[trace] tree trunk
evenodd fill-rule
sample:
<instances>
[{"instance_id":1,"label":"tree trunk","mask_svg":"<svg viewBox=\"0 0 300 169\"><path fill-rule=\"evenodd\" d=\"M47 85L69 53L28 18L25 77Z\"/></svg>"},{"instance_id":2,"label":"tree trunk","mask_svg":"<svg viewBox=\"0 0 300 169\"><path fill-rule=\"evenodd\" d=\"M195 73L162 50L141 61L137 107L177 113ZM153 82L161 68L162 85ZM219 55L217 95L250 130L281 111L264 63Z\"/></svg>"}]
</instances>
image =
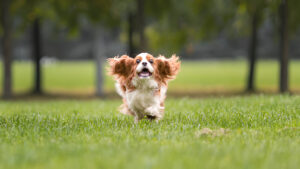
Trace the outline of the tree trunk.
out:
<instances>
[{"instance_id":1,"label":"tree trunk","mask_svg":"<svg viewBox=\"0 0 300 169\"><path fill-rule=\"evenodd\" d=\"M41 41L40 24L40 22L38 18L34 20L33 26L33 30L32 34L33 38L33 52L35 67L34 88L34 93L39 94L43 93L42 92L42 83L41 60L42 56L41 51L41 45L42 47Z\"/></svg>"},{"instance_id":2,"label":"tree trunk","mask_svg":"<svg viewBox=\"0 0 300 169\"><path fill-rule=\"evenodd\" d=\"M259 20L258 16L258 12L255 12L252 17L252 28L250 41L249 46L249 51L248 55L249 63L249 72L248 77L247 90L248 92L252 92L255 91L255 69L257 57L257 50L258 40L257 36L258 32L257 33L258 25L258 20Z\"/></svg>"},{"instance_id":3,"label":"tree trunk","mask_svg":"<svg viewBox=\"0 0 300 169\"><path fill-rule=\"evenodd\" d=\"M280 9L279 14L280 12L280 48L279 46L280 50L280 92L288 92L288 3L287 1L289 0L281 0Z\"/></svg>"},{"instance_id":4,"label":"tree trunk","mask_svg":"<svg viewBox=\"0 0 300 169\"><path fill-rule=\"evenodd\" d=\"M144 32L145 28L145 10L144 6L145 6L144 4L145 0L137 0L137 26L139 38L139 52L143 52L146 51L146 40Z\"/></svg>"},{"instance_id":5,"label":"tree trunk","mask_svg":"<svg viewBox=\"0 0 300 169\"><path fill-rule=\"evenodd\" d=\"M104 82L103 71L103 59L104 61L103 57L100 56L102 55L98 55L94 57L96 57L96 84L96 95L100 97L103 97L104 96L103 87Z\"/></svg>"},{"instance_id":6,"label":"tree trunk","mask_svg":"<svg viewBox=\"0 0 300 169\"><path fill-rule=\"evenodd\" d=\"M133 40L133 36L134 30L133 31L134 25L134 17L132 13L130 12L128 16L128 53L130 57L134 57L135 52Z\"/></svg>"},{"instance_id":7,"label":"tree trunk","mask_svg":"<svg viewBox=\"0 0 300 169\"><path fill-rule=\"evenodd\" d=\"M96 66L96 78L95 76L96 82L96 96L102 97L104 96L103 85L104 83L103 68L104 61L103 52L101 52L101 50L100 46L104 46L104 48L106 48L105 44L102 44L100 39L101 33L101 31L99 31L99 28L95 28L94 31L94 38L92 48L92 54L95 60Z\"/></svg>"},{"instance_id":8,"label":"tree trunk","mask_svg":"<svg viewBox=\"0 0 300 169\"><path fill-rule=\"evenodd\" d=\"M12 94L12 72L11 68L12 62L12 28L10 14L10 6L9 1L11 0L2 0L2 5L1 3L2 9L1 8L2 14L2 16L1 21L2 19L3 35L3 43L2 41L3 47L3 54L4 70L4 74L3 76L4 78L3 83L4 81L3 88L3 97L6 98L10 98Z\"/></svg>"}]
</instances>

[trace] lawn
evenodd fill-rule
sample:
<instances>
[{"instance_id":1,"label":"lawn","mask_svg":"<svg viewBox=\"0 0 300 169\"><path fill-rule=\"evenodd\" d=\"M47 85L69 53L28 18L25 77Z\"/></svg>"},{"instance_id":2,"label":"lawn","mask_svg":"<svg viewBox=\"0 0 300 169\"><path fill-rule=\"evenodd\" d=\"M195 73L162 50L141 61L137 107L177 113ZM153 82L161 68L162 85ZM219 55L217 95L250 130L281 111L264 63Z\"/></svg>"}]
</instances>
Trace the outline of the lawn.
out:
<instances>
[{"instance_id":1,"label":"lawn","mask_svg":"<svg viewBox=\"0 0 300 169\"><path fill-rule=\"evenodd\" d=\"M207 93L230 92L240 92L244 90L247 72L247 63L244 61L197 61L195 62L183 62L181 71L176 80L170 83L169 90L170 93L191 92ZM68 93L93 94L95 90L95 65L91 62L57 62L55 63L43 65L43 86L45 91L51 93ZM276 91L278 88L278 63L274 61L258 61L256 83L259 90L270 91ZM18 93L23 92L30 91L33 85L33 67L31 62L15 62L13 66L13 90ZM290 65L290 86L292 91L300 92L300 61L293 60ZM113 92L114 87L112 78L106 76L105 81L104 88L106 92ZM2 85L2 69L0 63L0 82Z\"/></svg>"},{"instance_id":2,"label":"lawn","mask_svg":"<svg viewBox=\"0 0 300 169\"><path fill-rule=\"evenodd\" d=\"M176 169L186 168L193 169L205 168L236 169L297 169L300 165L300 96L278 95L253 95L240 97L193 99L186 98L176 99L168 98L166 105L166 116L161 122L157 123L144 120L138 124L134 124L133 118L120 114L116 110L120 103L120 99L114 100L52 100L36 101L32 100L22 101L0 101L0 168L7 169L12 168L23 169L46 168L61 169L70 168L74 169L78 168L141 169L165 169L169 168Z\"/></svg>"}]
</instances>

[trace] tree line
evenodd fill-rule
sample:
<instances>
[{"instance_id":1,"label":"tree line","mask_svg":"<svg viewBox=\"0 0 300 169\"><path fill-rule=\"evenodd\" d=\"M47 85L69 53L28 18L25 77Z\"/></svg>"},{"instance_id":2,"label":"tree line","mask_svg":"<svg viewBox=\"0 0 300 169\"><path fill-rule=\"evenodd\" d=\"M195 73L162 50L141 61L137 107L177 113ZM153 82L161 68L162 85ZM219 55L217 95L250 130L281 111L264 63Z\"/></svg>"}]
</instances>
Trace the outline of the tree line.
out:
<instances>
[{"instance_id":1,"label":"tree line","mask_svg":"<svg viewBox=\"0 0 300 169\"><path fill-rule=\"evenodd\" d=\"M41 27L45 21L52 21L59 28L63 27L68 29L71 34L80 28L80 20L83 18L94 24L99 24L110 29L121 29L127 35L126 39L128 46L128 55L133 56L141 51L154 50L162 50L167 49L170 51L180 50L187 42L201 40L206 40L212 38L221 32L231 35L245 35L249 36L248 57L248 76L245 89L250 92L255 91L255 70L258 57L257 50L259 43L258 31L262 23L267 19L271 19L273 24L278 30L280 71L279 75L280 77L279 86L280 92L288 92L288 68L289 62L288 55L289 37L298 30L300 22L299 21L298 7L300 7L300 2L296 0L189 0L182 1L178 0L125 0L121 1L115 0L46 0L42 1L38 0L1 0L1 27L4 70L3 83L3 98L9 98L12 94L12 74L11 70L12 60L12 48L13 34L17 31L22 32L29 26L32 30L32 46L33 60L35 64L34 88L33 93L42 94L41 59L44 54L42 48L42 38ZM102 88L102 60L101 56L96 56L97 70L97 95L103 95Z\"/></svg>"}]
</instances>

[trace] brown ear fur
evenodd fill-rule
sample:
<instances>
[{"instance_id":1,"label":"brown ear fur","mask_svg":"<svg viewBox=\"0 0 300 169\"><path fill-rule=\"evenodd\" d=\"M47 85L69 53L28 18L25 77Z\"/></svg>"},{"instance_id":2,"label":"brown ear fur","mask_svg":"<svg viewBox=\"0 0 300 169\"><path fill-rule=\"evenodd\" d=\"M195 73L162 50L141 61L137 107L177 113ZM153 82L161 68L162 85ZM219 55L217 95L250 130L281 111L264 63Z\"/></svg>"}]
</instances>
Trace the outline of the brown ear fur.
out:
<instances>
[{"instance_id":1,"label":"brown ear fur","mask_svg":"<svg viewBox=\"0 0 300 169\"><path fill-rule=\"evenodd\" d=\"M175 56L177 55L172 55L172 57L168 59L167 59L163 56L159 56L159 57L155 59L155 67L156 65L155 74L155 78L160 81L166 85L167 85L167 81L170 80L175 79L176 76L180 69L181 62L179 61L179 57Z\"/></svg>"},{"instance_id":2,"label":"brown ear fur","mask_svg":"<svg viewBox=\"0 0 300 169\"><path fill-rule=\"evenodd\" d=\"M133 70L134 64L134 59L126 55L122 55L121 57L116 57L107 59L108 62L110 66L109 69L109 74L115 76L116 78L127 77L135 70Z\"/></svg>"},{"instance_id":3,"label":"brown ear fur","mask_svg":"<svg viewBox=\"0 0 300 169\"><path fill-rule=\"evenodd\" d=\"M124 55L120 57L116 57L107 59L108 62L110 66L108 69L108 73L113 76L119 82L122 87L122 89L125 93L126 90L133 90L134 88L131 83L132 78L134 77L136 64L135 63L134 59L126 55Z\"/></svg>"}]
</instances>

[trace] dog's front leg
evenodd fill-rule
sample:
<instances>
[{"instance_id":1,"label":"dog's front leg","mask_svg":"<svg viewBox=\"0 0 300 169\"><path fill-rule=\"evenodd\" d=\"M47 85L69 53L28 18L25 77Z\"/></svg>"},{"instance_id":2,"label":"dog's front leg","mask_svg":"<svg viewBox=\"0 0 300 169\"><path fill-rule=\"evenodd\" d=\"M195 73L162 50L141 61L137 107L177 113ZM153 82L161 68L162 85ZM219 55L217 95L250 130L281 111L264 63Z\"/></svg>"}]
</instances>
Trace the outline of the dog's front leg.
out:
<instances>
[{"instance_id":1,"label":"dog's front leg","mask_svg":"<svg viewBox=\"0 0 300 169\"><path fill-rule=\"evenodd\" d=\"M142 120L144 116L140 113L135 113L135 117L134 122L137 123L141 120Z\"/></svg>"},{"instance_id":2,"label":"dog's front leg","mask_svg":"<svg viewBox=\"0 0 300 169\"><path fill-rule=\"evenodd\" d=\"M162 114L160 109L159 106L151 106L149 107L145 110L147 115L147 117L149 120L153 120L158 121L162 118Z\"/></svg>"}]
</instances>

